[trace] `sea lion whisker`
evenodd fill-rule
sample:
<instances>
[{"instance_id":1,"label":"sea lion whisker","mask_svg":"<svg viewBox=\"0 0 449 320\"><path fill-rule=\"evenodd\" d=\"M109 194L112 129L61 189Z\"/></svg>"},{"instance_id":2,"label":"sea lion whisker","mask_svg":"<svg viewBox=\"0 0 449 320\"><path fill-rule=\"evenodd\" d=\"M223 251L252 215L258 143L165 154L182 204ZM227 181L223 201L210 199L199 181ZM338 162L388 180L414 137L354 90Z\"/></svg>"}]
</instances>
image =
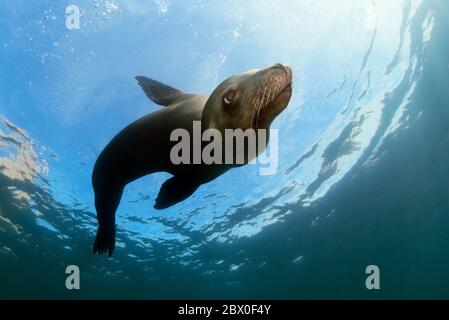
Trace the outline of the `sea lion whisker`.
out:
<instances>
[{"instance_id":1,"label":"sea lion whisker","mask_svg":"<svg viewBox=\"0 0 449 320\"><path fill-rule=\"evenodd\" d=\"M257 115L257 111L256 111L261 103L262 95L262 88L260 88L256 96L256 98L254 106L252 111L251 124L252 125L254 124L256 113Z\"/></svg>"},{"instance_id":2,"label":"sea lion whisker","mask_svg":"<svg viewBox=\"0 0 449 320\"><path fill-rule=\"evenodd\" d=\"M252 112L251 115L250 122L248 127L250 128L254 121L255 111L257 100L257 96L256 94L252 100L251 104L250 104Z\"/></svg>"},{"instance_id":3,"label":"sea lion whisker","mask_svg":"<svg viewBox=\"0 0 449 320\"><path fill-rule=\"evenodd\" d=\"M268 87L265 87L262 103L259 104L256 116L256 126L257 130L259 127L260 117L260 113L263 108L269 103L269 98L271 95L272 88L269 89L268 94L266 88Z\"/></svg>"},{"instance_id":4,"label":"sea lion whisker","mask_svg":"<svg viewBox=\"0 0 449 320\"><path fill-rule=\"evenodd\" d=\"M264 97L263 95L259 98L257 106L254 110L255 112L254 116L255 116L252 123L254 124L256 130L257 128L258 130L258 115L260 111L260 109L264 101ZM264 91L265 93L265 90Z\"/></svg>"},{"instance_id":5,"label":"sea lion whisker","mask_svg":"<svg viewBox=\"0 0 449 320\"><path fill-rule=\"evenodd\" d=\"M262 88L260 88L254 98L251 104L250 103L252 111L249 126L247 127L251 128L253 126L255 119L256 111L260 102L262 90Z\"/></svg>"},{"instance_id":6,"label":"sea lion whisker","mask_svg":"<svg viewBox=\"0 0 449 320\"><path fill-rule=\"evenodd\" d=\"M259 126L259 117L260 111L265 102L266 98L266 94L267 88L268 87L264 86L263 94L261 96L258 104L256 110L255 108L256 114L255 112L255 117L253 120L254 125L257 130Z\"/></svg>"}]
</instances>

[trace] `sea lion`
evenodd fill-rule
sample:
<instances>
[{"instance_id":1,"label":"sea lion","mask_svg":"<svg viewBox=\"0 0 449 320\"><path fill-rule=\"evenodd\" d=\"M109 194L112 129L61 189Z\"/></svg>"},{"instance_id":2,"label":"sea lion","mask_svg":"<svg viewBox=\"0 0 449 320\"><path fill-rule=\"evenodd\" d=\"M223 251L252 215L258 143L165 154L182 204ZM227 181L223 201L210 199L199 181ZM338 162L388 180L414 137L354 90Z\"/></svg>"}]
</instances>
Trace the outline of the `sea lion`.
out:
<instances>
[{"instance_id":1,"label":"sea lion","mask_svg":"<svg viewBox=\"0 0 449 320\"><path fill-rule=\"evenodd\" d=\"M99 225L93 249L94 253L107 253L111 256L115 247L115 216L124 188L127 184L144 176L157 172L167 172L174 175L162 185L154 207L158 209L167 208L188 198L202 185L211 181L238 164L207 164L176 165L171 161L170 153L175 143L170 138L173 131L182 128L192 133L192 122L201 121L201 130L215 129L222 133L227 129L241 129L268 130L272 122L287 106L292 94L292 69L286 65L277 64L264 69L256 69L230 77L219 85L209 97L195 94L188 94L154 80L141 76L135 77L146 94L154 103L165 107L138 120L127 127L114 137L99 156L95 164L92 176L92 182L95 195L95 205ZM252 159L248 156L243 163L249 163ZM192 149L192 153L199 152Z\"/></svg>"}]
</instances>

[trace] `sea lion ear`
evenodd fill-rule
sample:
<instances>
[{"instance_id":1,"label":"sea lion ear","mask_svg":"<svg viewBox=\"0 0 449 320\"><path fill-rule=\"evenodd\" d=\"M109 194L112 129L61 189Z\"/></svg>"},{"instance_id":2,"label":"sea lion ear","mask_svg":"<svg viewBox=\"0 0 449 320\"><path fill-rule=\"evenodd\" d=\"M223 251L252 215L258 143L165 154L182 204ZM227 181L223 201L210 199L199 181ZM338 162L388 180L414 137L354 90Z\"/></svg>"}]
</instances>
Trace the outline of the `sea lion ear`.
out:
<instances>
[{"instance_id":1,"label":"sea lion ear","mask_svg":"<svg viewBox=\"0 0 449 320\"><path fill-rule=\"evenodd\" d=\"M186 95L182 91L178 90L160 82L141 76L137 76L136 79L137 80L147 96L150 99L155 103L162 106L167 106L171 104L183 95Z\"/></svg>"}]
</instances>

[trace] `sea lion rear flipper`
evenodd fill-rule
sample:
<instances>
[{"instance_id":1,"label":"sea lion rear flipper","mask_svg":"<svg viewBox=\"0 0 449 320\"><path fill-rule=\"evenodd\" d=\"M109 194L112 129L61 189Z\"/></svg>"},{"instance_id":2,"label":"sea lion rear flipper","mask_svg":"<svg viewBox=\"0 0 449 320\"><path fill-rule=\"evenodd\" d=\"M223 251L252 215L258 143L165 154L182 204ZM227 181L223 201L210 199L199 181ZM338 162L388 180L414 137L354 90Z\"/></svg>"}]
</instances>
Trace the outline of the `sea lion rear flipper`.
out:
<instances>
[{"instance_id":1,"label":"sea lion rear flipper","mask_svg":"<svg viewBox=\"0 0 449 320\"><path fill-rule=\"evenodd\" d=\"M186 199L192 195L196 191L201 184L196 182L192 177L184 177L174 176L163 184L159 192L154 208L160 210L168 208Z\"/></svg>"},{"instance_id":2,"label":"sea lion rear flipper","mask_svg":"<svg viewBox=\"0 0 449 320\"><path fill-rule=\"evenodd\" d=\"M147 96L150 99L155 103L162 106L167 106L171 104L183 95L186 95L182 91L178 90L167 85L152 79L142 76L137 76L136 78Z\"/></svg>"}]
</instances>

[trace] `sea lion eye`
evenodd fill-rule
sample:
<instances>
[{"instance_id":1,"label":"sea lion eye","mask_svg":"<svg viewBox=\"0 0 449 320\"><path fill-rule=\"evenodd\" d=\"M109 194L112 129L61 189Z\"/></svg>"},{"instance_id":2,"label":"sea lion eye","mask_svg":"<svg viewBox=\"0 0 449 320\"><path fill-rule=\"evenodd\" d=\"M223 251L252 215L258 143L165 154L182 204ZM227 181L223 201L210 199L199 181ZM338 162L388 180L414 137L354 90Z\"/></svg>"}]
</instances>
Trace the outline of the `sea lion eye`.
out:
<instances>
[{"instance_id":1,"label":"sea lion eye","mask_svg":"<svg viewBox=\"0 0 449 320\"><path fill-rule=\"evenodd\" d=\"M223 98L223 102L225 106L229 106L233 104L236 96L236 94L235 90L231 90L225 94Z\"/></svg>"}]
</instances>

